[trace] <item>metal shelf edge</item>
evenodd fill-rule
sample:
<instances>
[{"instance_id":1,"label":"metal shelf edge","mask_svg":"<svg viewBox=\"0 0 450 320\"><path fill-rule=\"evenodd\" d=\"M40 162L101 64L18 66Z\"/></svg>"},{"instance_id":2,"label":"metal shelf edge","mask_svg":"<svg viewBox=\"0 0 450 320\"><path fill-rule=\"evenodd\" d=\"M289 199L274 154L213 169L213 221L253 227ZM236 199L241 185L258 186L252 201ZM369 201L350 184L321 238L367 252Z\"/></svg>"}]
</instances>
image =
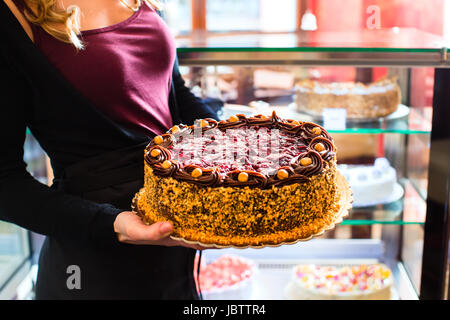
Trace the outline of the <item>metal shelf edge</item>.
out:
<instances>
[{"instance_id":1,"label":"metal shelf edge","mask_svg":"<svg viewBox=\"0 0 450 320\"><path fill-rule=\"evenodd\" d=\"M275 48L271 51L248 51L237 48L234 50L228 47L226 51L218 49L215 51L205 51L192 49L188 50L178 49L178 57L180 65L303 65L307 66L320 65L374 66L425 67L433 67L446 68L450 67L450 63L447 57L447 50L426 52L406 51L343 51L339 50L315 51L279 51Z\"/></svg>"}]
</instances>

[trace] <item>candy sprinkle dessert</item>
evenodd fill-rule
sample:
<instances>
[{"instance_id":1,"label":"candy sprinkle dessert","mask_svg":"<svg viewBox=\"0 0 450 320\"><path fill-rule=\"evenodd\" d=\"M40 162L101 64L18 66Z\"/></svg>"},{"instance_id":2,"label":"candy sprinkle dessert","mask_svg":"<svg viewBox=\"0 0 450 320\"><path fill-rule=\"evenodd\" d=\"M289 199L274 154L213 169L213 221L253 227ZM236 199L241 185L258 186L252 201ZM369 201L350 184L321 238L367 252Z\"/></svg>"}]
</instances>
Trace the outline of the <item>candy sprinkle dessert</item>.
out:
<instances>
[{"instance_id":1,"label":"candy sprinkle dessert","mask_svg":"<svg viewBox=\"0 0 450 320\"><path fill-rule=\"evenodd\" d=\"M145 184L133 201L133 207L146 223L169 220L174 224L173 237L212 246L234 246L239 247L275 245L309 239L313 236L333 227L349 209L351 196L345 179L336 171L336 149L332 138L324 128L314 123L282 119L274 113L270 116L261 115L250 117L238 114L219 122L212 119L201 119L191 126L179 125L172 127L168 132L153 139L145 149Z\"/></svg>"},{"instance_id":2,"label":"candy sprinkle dessert","mask_svg":"<svg viewBox=\"0 0 450 320\"><path fill-rule=\"evenodd\" d=\"M287 288L287 294L289 298L303 300L329 300L333 299L340 300L387 300L391 299L391 289L393 282L392 273L388 267L383 264L357 265L340 267L330 266L324 266L312 264L306 264L304 265L297 265L294 269L293 279Z\"/></svg>"}]
</instances>

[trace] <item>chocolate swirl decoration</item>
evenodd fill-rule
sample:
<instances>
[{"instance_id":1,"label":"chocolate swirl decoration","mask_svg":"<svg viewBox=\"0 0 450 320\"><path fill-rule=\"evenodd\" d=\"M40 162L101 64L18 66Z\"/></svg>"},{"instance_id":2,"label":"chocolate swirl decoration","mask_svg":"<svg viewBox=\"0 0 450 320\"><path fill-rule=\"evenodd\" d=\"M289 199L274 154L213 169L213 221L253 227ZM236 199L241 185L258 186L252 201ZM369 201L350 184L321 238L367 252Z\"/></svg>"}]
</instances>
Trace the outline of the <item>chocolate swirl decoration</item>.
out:
<instances>
[{"instance_id":1,"label":"chocolate swirl decoration","mask_svg":"<svg viewBox=\"0 0 450 320\"><path fill-rule=\"evenodd\" d=\"M250 126L259 126L268 127L273 125L274 121L276 121L275 118L271 117L270 118L260 114L257 115L247 119L247 124Z\"/></svg>"},{"instance_id":2,"label":"chocolate swirl decoration","mask_svg":"<svg viewBox=\"0 0 450 320\"><path fill-rule=\"evenodd\" d=\"M153 172L158 176L167 177L172 177L180 170L180 166L177 162L170 160L165 160L170 161L171 165L168 169L163 167L163 163L165 163L165 161L161 162L156 163L152 165Z\"/></svg>"},{"instance_id":3,"label":"chocolate swirl decoration","mask_svg":"<svg viewBox=\"0 0 450 320\"><path fill-rule=\"evenodd\" d=\"M320 154L313 150L308 150L310 151L303 152L298 155L291 160L290 163L295 173L310 177L314 175L318 174L322 171L323 167L323 160ZM307 158L311 159L311 164L306 165L302 165L301 162L303 158Z\"/></svg>"},{"instance_id":4,"label":"chocolate swirl decoration","mask_svg":"<svg viewBox=\"0 0 450 320\"><path fill-rule=\"evenodd\" d=\"M219 185L221 181L220 171L216 168L203 168L199 166L191 164L192 165L187 165L183 167L178 170L173 174L173 178L182 181L204 186L214 187ZM192 172L197 168L201 169L202 173L201 177L193 177Z\"/></svg>"},{"instance_id":5,"label":"chocolate swirl decoration","mask_svg":"<svg viewBox=\"0 0 450 320\"><path fill-rule=\"evenodd\" d=\"M303 122L290 119L286 119L279 122L278 123L278 127L284 131L285 132L296 135L300 129L301 131L301 129Z\"/></svg>"},{"instance_id":6,"label":"chocolate swirl decoration","mask_svg":"<svg viewBox=\"0 0 450 320\"><path fill-rule=\"evenodd\" d=\"M262 189L266 186L267 180L268 180L266 176L260 173L254 171L248 170L235 170L230 172L229 172L223 181L223 186L228 187L243 187L247 186L252 187L257 187ZM238 180L239 173L245 173L248 175L248 179L245 183Z\"/></svg>"},{"instance_id":7,"label":"chocolate swirl decoration","mask_svg":"<svg viewBox=\"0 0 450 320\"><path fill-rule=\"evenodd\" d=\"M193 129L196 127L200 127L202 128L202 132L215 128L218 124L219 123L215 120L211 118L203 118L205 119L197 120L195 121L194 125L189 128ZM207 123L206 125L203 123Z\"/></svg>"},{"instance_id":8,"label":"chocolate swirl decoration","mask_svg":"<svg viewBox=\"0 0 450 320\"><path fill-rule=\"evenodd\" d=\"M321 156L323 160L327 161L332 160L335 155L335 149L334 145L329 139L322 137L316 137L310 142L309 147L314 150L318 152ZM325 149L321 151L317 150L320 149L317 145L320 143L324 148Z\"/></svg>"},{"instance_id":9,"label":"chocolate swirl decoration","mask_svg":"<svg viewBox=\"0 0 450 320\"><path fill-rule=\"evenodd\" d=\"M281 179L278 178L277 174L268 178L267 181L267 186L276 186L287 185L297 183L303 183L309 181L310 179L306 176L302 174L295 173L291 166L284 166L277 169L280 170L285 170L289 175L287 178Z\"/></svg>"},{"instance_id":10,"label":"chocolate swirl decoration","mask_svg":"<svg viewBox=\"0 0 450 320\"><path fill-rule=\"evenodd\" d=\"M241 114L237 114L234 116L238 118L238 120L236 121L232 121L234 122L223 120L221 120L218 124L218 128L223 131L229 128L238 128L244 126L246 126L248 123L247 117L245 115Z\"/></svg>"},{"instance_id":11,"label":"chocolate swirl decoration","mask_svg":"<svg viewBox=\"0 0 450 320\"><path fill-rule=\"evenodd\" d=\"M158 145L162 146L166 148L169 148L174 145L176 141L174 136L170 133L165 133L163 134L155 137L149 144L146 149L148 150L153 147L153 146ZM162 142L160 144L155 143L155 138L160 137L162 138Z\"/></svg>"},{"instance_id":12,"label":"chocolate swirl decoration","mask_svg":"<svg viewBox=\"0 0 450 320\"><path fill-rule=\"evenodd\" d=\"M179 136L186 134L190 134L192 129L191 128L190 126L184 124L180 124L178 125L173 127L170 129L169 129L168 133L170 133L176 138ZM178 127L179 130L175 132L174 133L174 128L177 127Z\"/></svg>"},{"instance_id":13,"label":"chocolate swirl decoration","mask_svg":"<svg viewBox=\"0 0 450 320\"><path fill-rule=\"evenodd\" d=\"M299 134L305 139L309 142L314 138L317 137L323 137L328 139L333 142L332 138L325 129L319 125L311 122L303 122L300 129L297 133Z\"/></svg>"},{"instance_id":14,"label":"chocolate swirl decoration","mask_svg":"<svg viewBox=\"0 0 450 320\"><path fill-rule=\"evenodd\" d=\"M171 151L164 147L160 145L156 145L146 150L144 158L146 162L150 165L155 165L153 164L161 163L166 160L170 160L172 159L172 155ZM158 150L159 154L156 156L152 156L151 154L153 150Z\"/></svg>"}]
</instances>

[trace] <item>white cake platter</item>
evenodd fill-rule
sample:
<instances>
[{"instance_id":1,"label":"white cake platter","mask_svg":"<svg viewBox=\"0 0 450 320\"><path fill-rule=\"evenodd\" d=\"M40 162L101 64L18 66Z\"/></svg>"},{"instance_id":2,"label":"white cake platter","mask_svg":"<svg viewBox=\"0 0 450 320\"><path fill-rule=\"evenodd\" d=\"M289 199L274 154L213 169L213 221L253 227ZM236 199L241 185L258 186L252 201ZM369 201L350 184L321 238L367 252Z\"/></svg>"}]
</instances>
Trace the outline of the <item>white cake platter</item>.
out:
<instances>
[{"instance_id":1,"label":"white cake platter","mask_svg":"<svg viewBox=\"0 0 450 320\"><path fill-rule=\"evenodd\" d=\"M282 118L304 121L310 121L315 122L324 120L322 114L315 113L297 110L297 106L294 101L286 106L270 106L260 103L261 107L254 107L237 104L225 104L221 112L221 119L228 119L231 115L238 114L243 114L247 116L252 116L258 114L270 114L274 110L276 110L277 114ZM347 117L347 123L361 123L385 121L390 121L399 120L408 117L410 112L410 108L400 103L396 111L384 117L368 118L355 118Z\"/></svg>"},{"instance_id":2,"label":"white cake platter","mask_svg":"<svg viewBox=\"0 0 450 320\"><path fill-rule=\"evenodd\" d=\"M369 122L390 121L399 120L409 116L410 109L407 105L399 104L396 111L388 115L383 117L365 118L358 118L346 117L347 123L365 123ZM323 115L311 112L297 110L297 106L295 102L289 104L286 111L290 112L291 117L296 114L302 116L297 120L308 121L323 121ZM279 116L285 116L284 114L282 115Z\"/></svg>"},{"instance_id":3,"label":"white cake platter","mask_svg":"<svg viewBox=\"0 0 450 320\"><path fill-rule=\"evenodd\" d=\"M401 199L404 195L404 190L402 186L397 182L394 186L393 191L389 196L384 199L380 201L374 201L358 202L354 194L353 197L353 205L352 203L353 208L359 208L372 206L379 205L388 204L396 201Z\"/></svg>"}]
</instances>

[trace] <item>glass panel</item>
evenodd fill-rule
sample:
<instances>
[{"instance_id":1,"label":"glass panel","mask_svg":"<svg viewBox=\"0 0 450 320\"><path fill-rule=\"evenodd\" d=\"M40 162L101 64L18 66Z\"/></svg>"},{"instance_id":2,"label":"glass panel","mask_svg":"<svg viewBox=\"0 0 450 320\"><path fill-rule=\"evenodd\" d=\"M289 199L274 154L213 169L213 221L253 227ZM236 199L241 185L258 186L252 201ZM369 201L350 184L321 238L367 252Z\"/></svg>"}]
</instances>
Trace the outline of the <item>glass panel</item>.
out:
<instances>
[{"instance_id":1,"label":"glass panel","mask_svg":"<svg viewBox=\"0 0 450 320\"><path fill-rule=\"evenodd\" d=\"M171 30L174 35L189 33L192 29L191 0L164 0L164 17L166 22L169 26Z\"/></svg>"},{"instance_id":2,"label":"glass panel","mask_svg":"<svg viewBox=\"0 0 450 320\"><path fill-rule=\"evenodd\" d=\"M273 49L302 51L306 50L321 51L327 48L340 48L345 51L357 51L363 49L371 51L417 51L440 50L448 41L450 34L447 20L450 10L448 2L444 0L420 1L398 0L400 1L382 0L375 1L357 0L330 1L326 0L298 1L288 0L277 6L270 0L256 0L246 1L230 0L224 1L208 0L206 17L208 29L178 38L178 43L183 51L193 51L223 48L233 48L237 50L252 48L259 50ZM244 30L248 33L235 33Z\"/></svg>"},{"instance_id":3,"label":"glass panel","mask_svg":"<svg viewBox=\"0 0 450 320\"><path fill-rule=\"evenodd\" d=\"M296 0L285 0L282 5L277 5L271 0L249 0L245 1L235 0L207 0L207 13L206 17L207 23L207 30L212 31L219 31L221 32L228 31L258 30L263 31L293 31L296 27Z\"/></svg>"},{"instance_id":4,"label":"glass panel","mask_svg":"<svg viewBox=\"0 0 450 320\"><path fill-rule=\"evenodd\" d=\"M29 255L28 238L27 231L12 224L0 221L0 292L8 281Z\"/></svg>"},{"instance_id":5,"label":"glass panel","mask_svg":"<svg viewBox=\"0 0 450 320\"><path fill-rule=\"evenodd\" d=\"M432 74L425 77L429 68L412 68L410 85L408 69L392 68L317 67L256 66L252 67L222 66L188 67L184 66L182 70L184 79L196 95L205 98L218 98L225 102L225 107L219 111L220 118L226 119L233 114L240 113L248 115L262 114L270 114L274 109L280 117L304 121L312 121L322 125L332 133L369 134L390 133L415 134L427 134L431 132L431 122L432 110L431 106L433 81ZM356 118L357 114L352 118L347 117L347 112L357 112L379 107L374 100L366 106L361 101L369 91L382 88L376 86L376 82L385 78L392 78L398 85L401 98L401 103L387 115ZM362 90L360 97L354 97L352 102L347 92L348 101L358 105L354 106L354 110L346 111L345 121L337 123L322 113L299 107L300 104L305 105L331 107L335 102L331 100L331 94L339 102L346 95L342 92L332 91L337 89L326 89L333 85L343 86L346 91ZM303 81L314 81L325 88L317 92L316 97L302 91ZM413 107L409 107L408 103L413 103ZM330 97L326 98L326 92Z\"/></svg>"},{"instance_id":6,"label":"glass panel","mask_svg":"<svg viewBox=\"0 0 450 320\"><path fill-rule=\"evenodd\" d=\"M30 233L26 230L13 224L2 221L0 221L0 291L13 276L18 269L24 262L30 258L31 249L29 245L30 241L29 237ZM27 171L31 173L33 177L42 183L46 184L48 180L49 176L47 172L47 165L45 155L35 138L28 132L24 146L24 160L27 164ZM42 236L37 235L35 236L41 238Z\"/></svg>"},{"instance_id":7,"label":"glass panel","mask_svg":"<svg viewBox=\"0 0 450 320\"><path fill-rule=\"evenodd\" d=\"M259 16L261 8L259 0L249 0L244 2L237 0L207 0L207 13L206 17L207 23L207 29L213 31L250 30L257 30L259 27ZM245 11L245 15L241 14Z\"/></svg>"},{"instance_id":8,"label":"glass panel","mask_svg":"<svg viewBox=\"0 0 450 320\"><path fill-rule=\"evenodd\" d=\"M417 292L420 292L420 288L422 267L422 256L423 248L424 230L422 226L416 225L408 225L403 227L403 241L404 245L402 249L402 259L409 276Z\"/></svg>"},{"instance_id":9,"label":"glass panel","mask_svg":"<svg viewBox=\"0 0 450 320\"><path fill-rule=\"evenodd\" d=\"M445 46L445 42L441 37L412 28L404 29L388 29L349 31L318 31L310 32L300 31L295 33L279 34L265 34L253 33L245 34L241 33L232 35L222 34L215 34L195 33L191 36L177 37L177 44L180 52L211 51L308 51L334 51L363 52L367 51L378 52L438 52Z\"/></svg>"}]
</instances>

